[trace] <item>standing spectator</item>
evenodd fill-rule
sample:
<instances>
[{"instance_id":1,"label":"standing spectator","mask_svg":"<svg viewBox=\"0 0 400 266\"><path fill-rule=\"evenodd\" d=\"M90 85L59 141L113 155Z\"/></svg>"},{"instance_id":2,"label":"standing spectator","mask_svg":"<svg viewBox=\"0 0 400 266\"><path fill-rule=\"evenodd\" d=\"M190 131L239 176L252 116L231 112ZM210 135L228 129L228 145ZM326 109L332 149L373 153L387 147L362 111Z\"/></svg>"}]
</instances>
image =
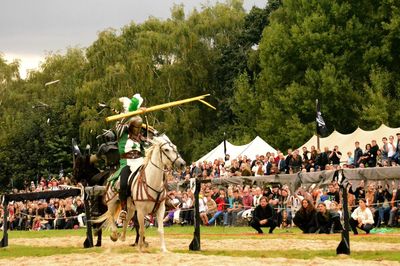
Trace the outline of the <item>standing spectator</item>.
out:
<instances>
[{"instance_id":1,"label":"standing spectator","mask_svg":"<svg viewBox=\"0 0 400 266\"><path fill-rule=\"evenodd\" d=\"M400 133L398 133L396 134L397 138L396 151L393 157L393 160L398 164L400 164Z\"/></svg>"},{"instance_id":2,"label":"standing spectator","mask_svg":"<svg viewBox=\"0 0 400 266\"><path fill-rule=\"evenodd\" d=\"M394 156L396 151L396 147L394 141L394 136L390 135L392 136L389 136L388 151L388 164L391 165Z\"/></svg>"},{"instance_id":3,"label":"standing spectator","mask_svg":"<svg viewBox=\"0 0 400 266\"><path fill-rule=\"evenodd\" d=\"M339 150L338 146L336 145L335 145L333 150L329 155L329 161L334 165L340 165L340 160L342 156L342 154Z\"/></svg>"},{"instance_id":4,"label":"standing spectator","mask_svg":"<svg viewBox=\"0 0 400 266\"><path fill-rule=\"evenodd\" d=\"M286 169L286 162L284 156L282 152L281 151L278 155L278 159L277 166L280 174L281 173L285 173Z\"/></svg>"},{"instance_id":5,"label":"standing spectator","mask_svg":"<svg viewBox=\"0 0 400 266\"><path fill-rule=\"evenodd\" d=\"M310 158L309 163L311 167L311 168L309 169L314 168L315 171L315 163L318 155L318 151L316 149L314 145L311 146L310 154Z\"/></svg>"},{"instance_id":6,"label":"standing spectator","mask_svg":"<svg viewBox=\"0 0 400 266\"><path fill-rule=\"evenodd\" d=\"M286 170L286 174L289 174L290 170L291 172L290 166L290 162L292 159L293 155L292 153L292 149L288 149L288 153L285 159Z\"/></svg>"},{"instance_id":7,"label":"standing spectator","mask_svg":"<svg viewBox=\"0 0 400 266\"><path fill-rule=\"evenodd\" d=\"M349 223L354 233L354 235L358 235L357 227L358 228L359 228L366 232L368 234L373 227L374 221L373 216L371 211L366 205L365 199L360 199L359 202L359 207L355 209L351 216Z\"/></svg>"},{"instance_id":8,"label":"standing spectator","mask_svg":"<svg viewBox=\"0 0 400 266\"><path fill-rule=\"evenodd\" d=\"M303 155L302 162L304 167L307 171L308 172L310 171L311 165L310 163L311 153L308 151L306 146L305 146L303 147L302 148Z\"/></svg>"},{"instance_id":9,"label":"standing spectator","mask_svg":"<svg viewBox=\"0 0 400 266\"><path fill-rule=\"evenodd\" d=\"M251 226L255 229L256 229L259 234L264 234L260 227L269 227L269 233L271 234L275 228L277 226L274 218L275 214L273 207L269 204L268 205L267 198L263 196L260 200L260 204L256 207L254 211L252 221L251 219L250 226Z\"/></svg>"},{"instance_id":10,"label":"standing spectator","mask_svg":"<svg viewBox=\"0 0 400 266\"><path fill-rule=\"evenodd\" d=\"M371 148L371 144L367 143L369 144L366 144L364 153L363 154L360 158L359 157L357 164L358 162L358 164L360 168L362 163L364 165L368 164L368 166L371 159L371 151L370 153Z\"/></svg>"},{"instance_id":11,"label":"standing spectator","mask_svg":"<svg viewBox=\"0 0 400 266\"><path fill-rule=\"evenodd\" d=\"M317 164L319 167L321 171L325 170L326 166L329 162L329 158L328 157L330 153L328 147L324 147L324 152L321 152L317 158Z\"/></svg>"},{"instance_id":12,"label":"standing spectator","mask_svg":"<svg viewBox=\"0 0 400 266\"><path fill-rule=\"evenodd\" d=\"M372 140L371 142L371 146L370 153L371 154L370 159L368 163L368 167L375 167L377 162L377 154L379 149L379 145L378 147L376 140Z\"/></svg>"},{"instance_id":13,"label":"standing spectator","mask_svg":"<svg viewBox=\"0 0 400 266\"><path fill-rule=\"evenodd\" d=\"M363 155L363 152L361 148L360 149L360 145L359 141L357 141L355 142L354 159L354 163L355 167L359 167L359 163L360 159Z\"/></svg>"},{"instance_id":14,"label":"standing spectator","mask_svg":"<svg viewBox=\"0 0 400 266\"><path fill-rule=\"evenodd\" d=\"M381 151L382 159L383 161L387 161L388 160L389 150L389 145L388 141L386 137L383 137L382 139L383 145Z\"/></svg>"},{"instance_id":15,"label":"standing spectator","mask_svg":"<svg viewBox=\"0 0 400 266\"><path fill-rule=\"evenodd\" d=\"M302 159L300 155L298 150L295 150L293 153L292 159L290 160L289 165L292 169L293 173L297 173L297 172L301 171L302 163Z\"/></svg>"}]
</instances>

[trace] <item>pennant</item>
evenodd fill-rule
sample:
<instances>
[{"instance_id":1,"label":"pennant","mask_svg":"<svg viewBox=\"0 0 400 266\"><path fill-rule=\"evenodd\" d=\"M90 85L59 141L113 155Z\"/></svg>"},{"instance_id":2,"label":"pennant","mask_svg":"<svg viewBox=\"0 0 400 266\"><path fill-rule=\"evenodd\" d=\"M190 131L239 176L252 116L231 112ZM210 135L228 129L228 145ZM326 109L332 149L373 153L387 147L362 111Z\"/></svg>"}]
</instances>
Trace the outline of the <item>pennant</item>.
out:
<instances>
[{"instance_id":1,"label":"pennant","mask_svg":"<svg viewBox=\"0 0 400 266\"><path fill-rule=\"evenodd\" d=\"M328 130L326 126L325 122L322 116L320 109L320 105L318 100L316 100L317 104L316 122L317 132L318 135L323 136L327 134Z\"/></svg>"}]
</instances>

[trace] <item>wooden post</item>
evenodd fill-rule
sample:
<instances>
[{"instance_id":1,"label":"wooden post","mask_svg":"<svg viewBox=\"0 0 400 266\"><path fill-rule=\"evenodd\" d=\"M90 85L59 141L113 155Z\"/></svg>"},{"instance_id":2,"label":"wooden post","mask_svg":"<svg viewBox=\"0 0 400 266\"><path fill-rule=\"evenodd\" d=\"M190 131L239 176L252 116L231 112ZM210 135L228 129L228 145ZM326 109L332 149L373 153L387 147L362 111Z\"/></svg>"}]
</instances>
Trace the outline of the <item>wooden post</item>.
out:
<instances>
[{"instance_id":1,"label":"wooden post","mask_svg":"<svg viewBox=\"0 0 400 266\"><path fill-rule=\"evenodd\" d=\"M86 220L86 238L84 242L84 248L91 248L94 246L93 243L92 225L91 220L91 214L90 197L91 197L90 193L87 193L86 188L85 186L84 193L84 201Z\"/></svg>"},{"instance_id":2,"label":"wooden post","mask_svg":"<svg viewBox=\"0 0 400 266\"><path fill-rule=\"evenodd\" d=\"M192 241L189 246L189 250L194 251L200 251L201 247L200 242L200 223L201 221L199 211L199 194L201 186L201 182L197 177L196 180L196 186L194 194L195 211L194 218L194 225L195 229L194 233L194 237Z\"/></svg>"},{"instance_id":3,"label":"wooden post","mask_svg":"<svg viewBox=\"0 0 400 266\"><path fill-rule=\"evenodd\" d=\"M5 196L3 204L4 215L3 218L3 237L0 243L0 248L7 247L8 245L8 224L7 220L8 216L8 201L6 197L7 196Z\"/></svg>"},{"instance_id":4,"label":"wooden post","mask_svg":"<svg viewBox=\"0 0 400 266\"><path fill-rule=\"evenodd\" d=\"M342 191L342 201L344 220L344 227L342 233L342 239L337 248L336 251L337 254L345 254L350 255L350 244L349 233L350 229L349 222L349 214L348 205L347 188L348 182L343 174L343 170L339 170L342 171L342 180L338 180L340 183L340 187Z\"/></svg>"}]
</instances>

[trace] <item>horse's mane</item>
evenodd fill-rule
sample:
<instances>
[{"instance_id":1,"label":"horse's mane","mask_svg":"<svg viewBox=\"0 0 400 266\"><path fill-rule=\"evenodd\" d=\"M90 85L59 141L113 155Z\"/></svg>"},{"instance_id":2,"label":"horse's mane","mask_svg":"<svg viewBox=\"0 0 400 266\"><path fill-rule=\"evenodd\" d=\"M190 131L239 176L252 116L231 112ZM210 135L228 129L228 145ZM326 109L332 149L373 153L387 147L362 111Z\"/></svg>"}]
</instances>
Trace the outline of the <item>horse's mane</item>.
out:
<instances>
[{"instance_id":1,"label":"horse's mane","mask_svg":"<svg viewBox=\"0 0 400 266\"><path fill-rule=\"evenodd\" d=\"M144 165L145 167L150 162L152 155L157 145L157 148L160 144L160 142L157 138L153 138L150 142L151 142L151 146L145 150Z\"/></svg>"},{"instance_id":2,"label":"horse's mane","mask_svg":"<svg viewBox=\"0 0 400 266\"><path fill-rule=\"evenodd\" d=\"M145 150L144 165L145 167L150 162L151 158L152 155L156 147L159 147L162 143L162 141L161 140L165 138L163 137L169 138L164 135L162 135L158 137L154 137L150 142L151 142L151 146Z\"/></svg>"}]
</instances>

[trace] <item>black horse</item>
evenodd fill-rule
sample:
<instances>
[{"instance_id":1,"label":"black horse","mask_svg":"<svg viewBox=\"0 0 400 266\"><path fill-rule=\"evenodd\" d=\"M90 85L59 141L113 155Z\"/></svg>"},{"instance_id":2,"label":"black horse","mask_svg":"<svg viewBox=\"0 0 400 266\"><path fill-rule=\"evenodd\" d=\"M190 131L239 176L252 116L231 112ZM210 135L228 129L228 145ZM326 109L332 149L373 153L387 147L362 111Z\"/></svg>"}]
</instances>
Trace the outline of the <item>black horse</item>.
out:
<instances>
[{"instance_id":1,"label":"black horse","mask_svg":"<svg viewBox=\"0 0 400 266\"><path fill-rule=\"evenodd\" d=\"M81 184L85 187L101 186L106 184L107 179L112 173L114 169L108 169L105 171L101 171L94 165L93 160L91 162L91 155L83 155L74 139L72 140L73 152L73 181ZM91 226L90 221L91 217L97 217L106 212L108 207L104 204L102 195L90 195L85 192L85 197L84 199L88 222L88 230ZM101 224L94 224L94 235L97 235L97 241L95 246L101 246L102 238L102 233ZM91 243L87 237L84 243L85 248L91 247Z\"/></svg>"},{"instance_id":2,"label":"black horse","mask_svg":"<svg viewBox=\"0 0 400 266\"><path fill-rule=\"evenodd\" d=\"M73 152L73 178L75 182L80 182L84 187L107 186L107 179L118 169L119 163L119 155L117 142L112 131L106 131L101 135L97 137L100 138L104 141L100 146L97 153L92 155L89 154L83 155L74 139L72 140ZM104 193L99 194L91 193L89 194L85 193L85 208L88 208L86 212L91 217L87 216L91 227L90 218L96 218L107 212L107 206L104 200ZM97 236L97 241L95 246L101 246L102 238L102 224L97 223L92 225L95 230L93 235ZM136 230L136 238L135 243L131 245L133 246L137 245L139 240L139 224L137 221L137 216L135 212L134 218L134 226ZM104 163L105 167L103 171L96 167L94 163L101 159ZM85 248L91 247L90 241L87 237L84 243Z\"/></svg>"}]
</instances>

